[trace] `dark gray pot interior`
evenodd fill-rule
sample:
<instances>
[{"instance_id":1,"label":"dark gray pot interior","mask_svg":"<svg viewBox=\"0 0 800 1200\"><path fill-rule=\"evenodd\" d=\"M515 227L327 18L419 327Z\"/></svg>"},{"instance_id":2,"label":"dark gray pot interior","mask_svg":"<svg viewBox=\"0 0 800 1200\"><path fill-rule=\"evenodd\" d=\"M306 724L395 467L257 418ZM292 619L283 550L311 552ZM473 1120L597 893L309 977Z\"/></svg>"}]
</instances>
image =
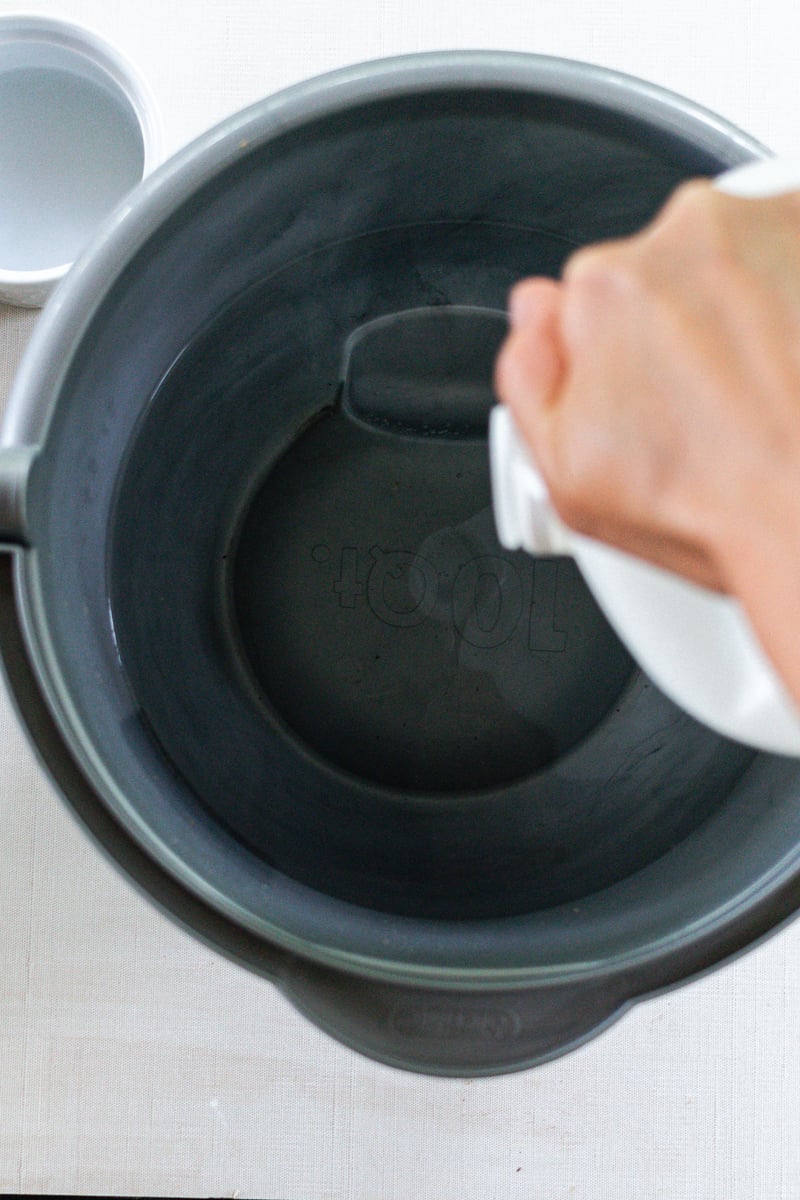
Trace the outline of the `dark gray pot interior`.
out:
<instances>
[{"instance_id":1,"label":"dark gray pot interior","mask_svg":"<svg viewBox=\"0 0 800 1200\"><path fill-rule=\"evenodd\" d=\"M196 888L248 923L379 955L383 927L394 958L450 956L456 962L524 961L537 944L510 917L536 921L562 905L577 913L599 896L601 928L635 940L630 881L642 877L641 903L648 906L647 867L669 860L676 911L658 910L665 931L682 920L698 857L674 853L717 820L731 821L732 796L754 755L700 727L644 680L606 624L570 561L508 555L494 539L486 461L485 421L507 290L523 274L556 274L573 247L639 230L683 177L720 171L722 159L640 120L562 97L505 89L453 87L358 104L258 143L197 189L159 224L93 317L63 384L31 505L41 594L60 595L49 614L53 646L81 722L103 754L119 818ZM425 920L378 926L366 910ZM630 925L611 919L617 888ZM445 925L464 922L449 950ZM535 953L551 953L546 930Z\"/></svg>"}]
</instances>

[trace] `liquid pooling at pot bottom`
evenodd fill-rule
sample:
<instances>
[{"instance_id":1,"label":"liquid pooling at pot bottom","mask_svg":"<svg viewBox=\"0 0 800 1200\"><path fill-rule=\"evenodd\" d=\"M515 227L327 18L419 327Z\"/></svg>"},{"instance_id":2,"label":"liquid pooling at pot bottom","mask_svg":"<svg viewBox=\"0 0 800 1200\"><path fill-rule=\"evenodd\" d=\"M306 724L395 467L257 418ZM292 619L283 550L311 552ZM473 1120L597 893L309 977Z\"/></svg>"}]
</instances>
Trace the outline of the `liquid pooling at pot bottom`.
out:
<instances>
[{"instance_id":1,"label":"liquid pooling at pot bottom","mask_svg":"<svg viewBox=\"0 0 800 1200\"><path fill-rule=\"evenodd\" d=\"M329 761L360 777L403 789L442 791L492 787L537 770L562 754L600 721L631 674L631 661L603 619L572 561L507 553L495 539L484 442L401 436L360 426L340 412L323 416L292 445L268 476L249 507L231 565L235 621L256 691L293 731Z\"/></svg>"}]
</instances>

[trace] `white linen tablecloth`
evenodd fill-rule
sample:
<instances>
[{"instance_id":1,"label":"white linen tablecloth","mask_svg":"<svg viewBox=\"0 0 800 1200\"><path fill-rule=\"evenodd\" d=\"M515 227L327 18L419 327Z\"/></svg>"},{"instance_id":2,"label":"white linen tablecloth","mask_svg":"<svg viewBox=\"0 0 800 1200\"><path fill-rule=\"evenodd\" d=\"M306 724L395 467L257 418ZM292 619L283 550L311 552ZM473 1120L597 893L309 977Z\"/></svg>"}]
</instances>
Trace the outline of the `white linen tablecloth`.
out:
<instances>
[{"instance_id":1,"label":"white linen tablecloth","mask_svg":"<svg viewBox=\"0 0 800 1200\"><path fill-rule=\"evenodd\" d=\"M261 1197L267 1200L645 1200L787 1200L800 1196L800 926L797 922L733 964L695 983L640 1005L602 1036L566 1058L518 1076L458 1082L418 1077L373 1064L316 1031L267 983L224 961L173 926L116 874L78 828L36 762L3 692L0 711L0 1192ZM780 153L800 151L800 8L779 0L506 0L501 4L468 0L221 0L208 5L192 0L24 0L25 11L52 13L91 25L138 64L161 107L167 150L171 151L226 115L277 88L336 66L395 53L455 47L521 49L589 61L632 73L679 92L729 118ZM0 395L4 396L37 314L0 306Z\"/></svg>"}]
</instances>

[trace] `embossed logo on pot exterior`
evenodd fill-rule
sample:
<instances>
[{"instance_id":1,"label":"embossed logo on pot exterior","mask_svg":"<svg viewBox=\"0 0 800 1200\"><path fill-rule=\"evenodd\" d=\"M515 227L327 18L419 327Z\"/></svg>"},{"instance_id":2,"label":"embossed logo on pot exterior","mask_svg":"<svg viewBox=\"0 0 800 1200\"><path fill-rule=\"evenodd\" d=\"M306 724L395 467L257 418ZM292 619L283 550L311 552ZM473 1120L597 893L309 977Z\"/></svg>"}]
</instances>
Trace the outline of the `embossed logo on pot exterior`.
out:
<instances>
[{"instance_id":1,"label":"embossed logo on pot exterior","mask_svg":"<svg viewBox=\"0 0 800 1200\"><path fill-rule=\"evenodd\" d=\"M405 1037L434 1040L442 1039L500 1042L514 1040L522 1031L522 1021L516 1010L508 1006L487 1003L473 1004L456 1004L451 1001L405 999L397 1003L391 1011L389 1021L391 1029Z\"/></svg>"}]
</instances>

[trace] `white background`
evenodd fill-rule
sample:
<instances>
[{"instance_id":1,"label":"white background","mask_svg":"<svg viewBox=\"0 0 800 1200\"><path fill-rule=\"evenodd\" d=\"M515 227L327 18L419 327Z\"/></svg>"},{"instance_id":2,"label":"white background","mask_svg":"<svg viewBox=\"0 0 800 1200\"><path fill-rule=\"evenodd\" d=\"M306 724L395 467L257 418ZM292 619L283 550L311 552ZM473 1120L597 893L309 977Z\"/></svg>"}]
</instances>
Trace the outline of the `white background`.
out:
<instances>
[{"instance_id":1,"label":"white background","mask_svg":"<svg viewBox=\"0 0 800 1200\"><path fill-rule=\"evenodd\" d=\"M466 1081L428 1080L375 1065L329 1040L297 1015L270 985L223 961L174 928L117 876L73 823L34 760L3 695L0 714L0 1191L259 1197L269 1200L625 1200L786 1200L800 1196L800 929L796 923L735 963L692 985L640 1005L598 1040L552 1065L501 1079ZM800 8L781 0L492 0L66 0L58 6L27 0L26 11L55 13L91 25L139 64L160 106L169 151L229 113L284 85L343 64L396 53L457 47L521 49L590 61L634 74L679 92L725 116L780 153L800 153ZM36 315L0 307L0 394L4 395Z\"/></svg>"}]
</instances>

